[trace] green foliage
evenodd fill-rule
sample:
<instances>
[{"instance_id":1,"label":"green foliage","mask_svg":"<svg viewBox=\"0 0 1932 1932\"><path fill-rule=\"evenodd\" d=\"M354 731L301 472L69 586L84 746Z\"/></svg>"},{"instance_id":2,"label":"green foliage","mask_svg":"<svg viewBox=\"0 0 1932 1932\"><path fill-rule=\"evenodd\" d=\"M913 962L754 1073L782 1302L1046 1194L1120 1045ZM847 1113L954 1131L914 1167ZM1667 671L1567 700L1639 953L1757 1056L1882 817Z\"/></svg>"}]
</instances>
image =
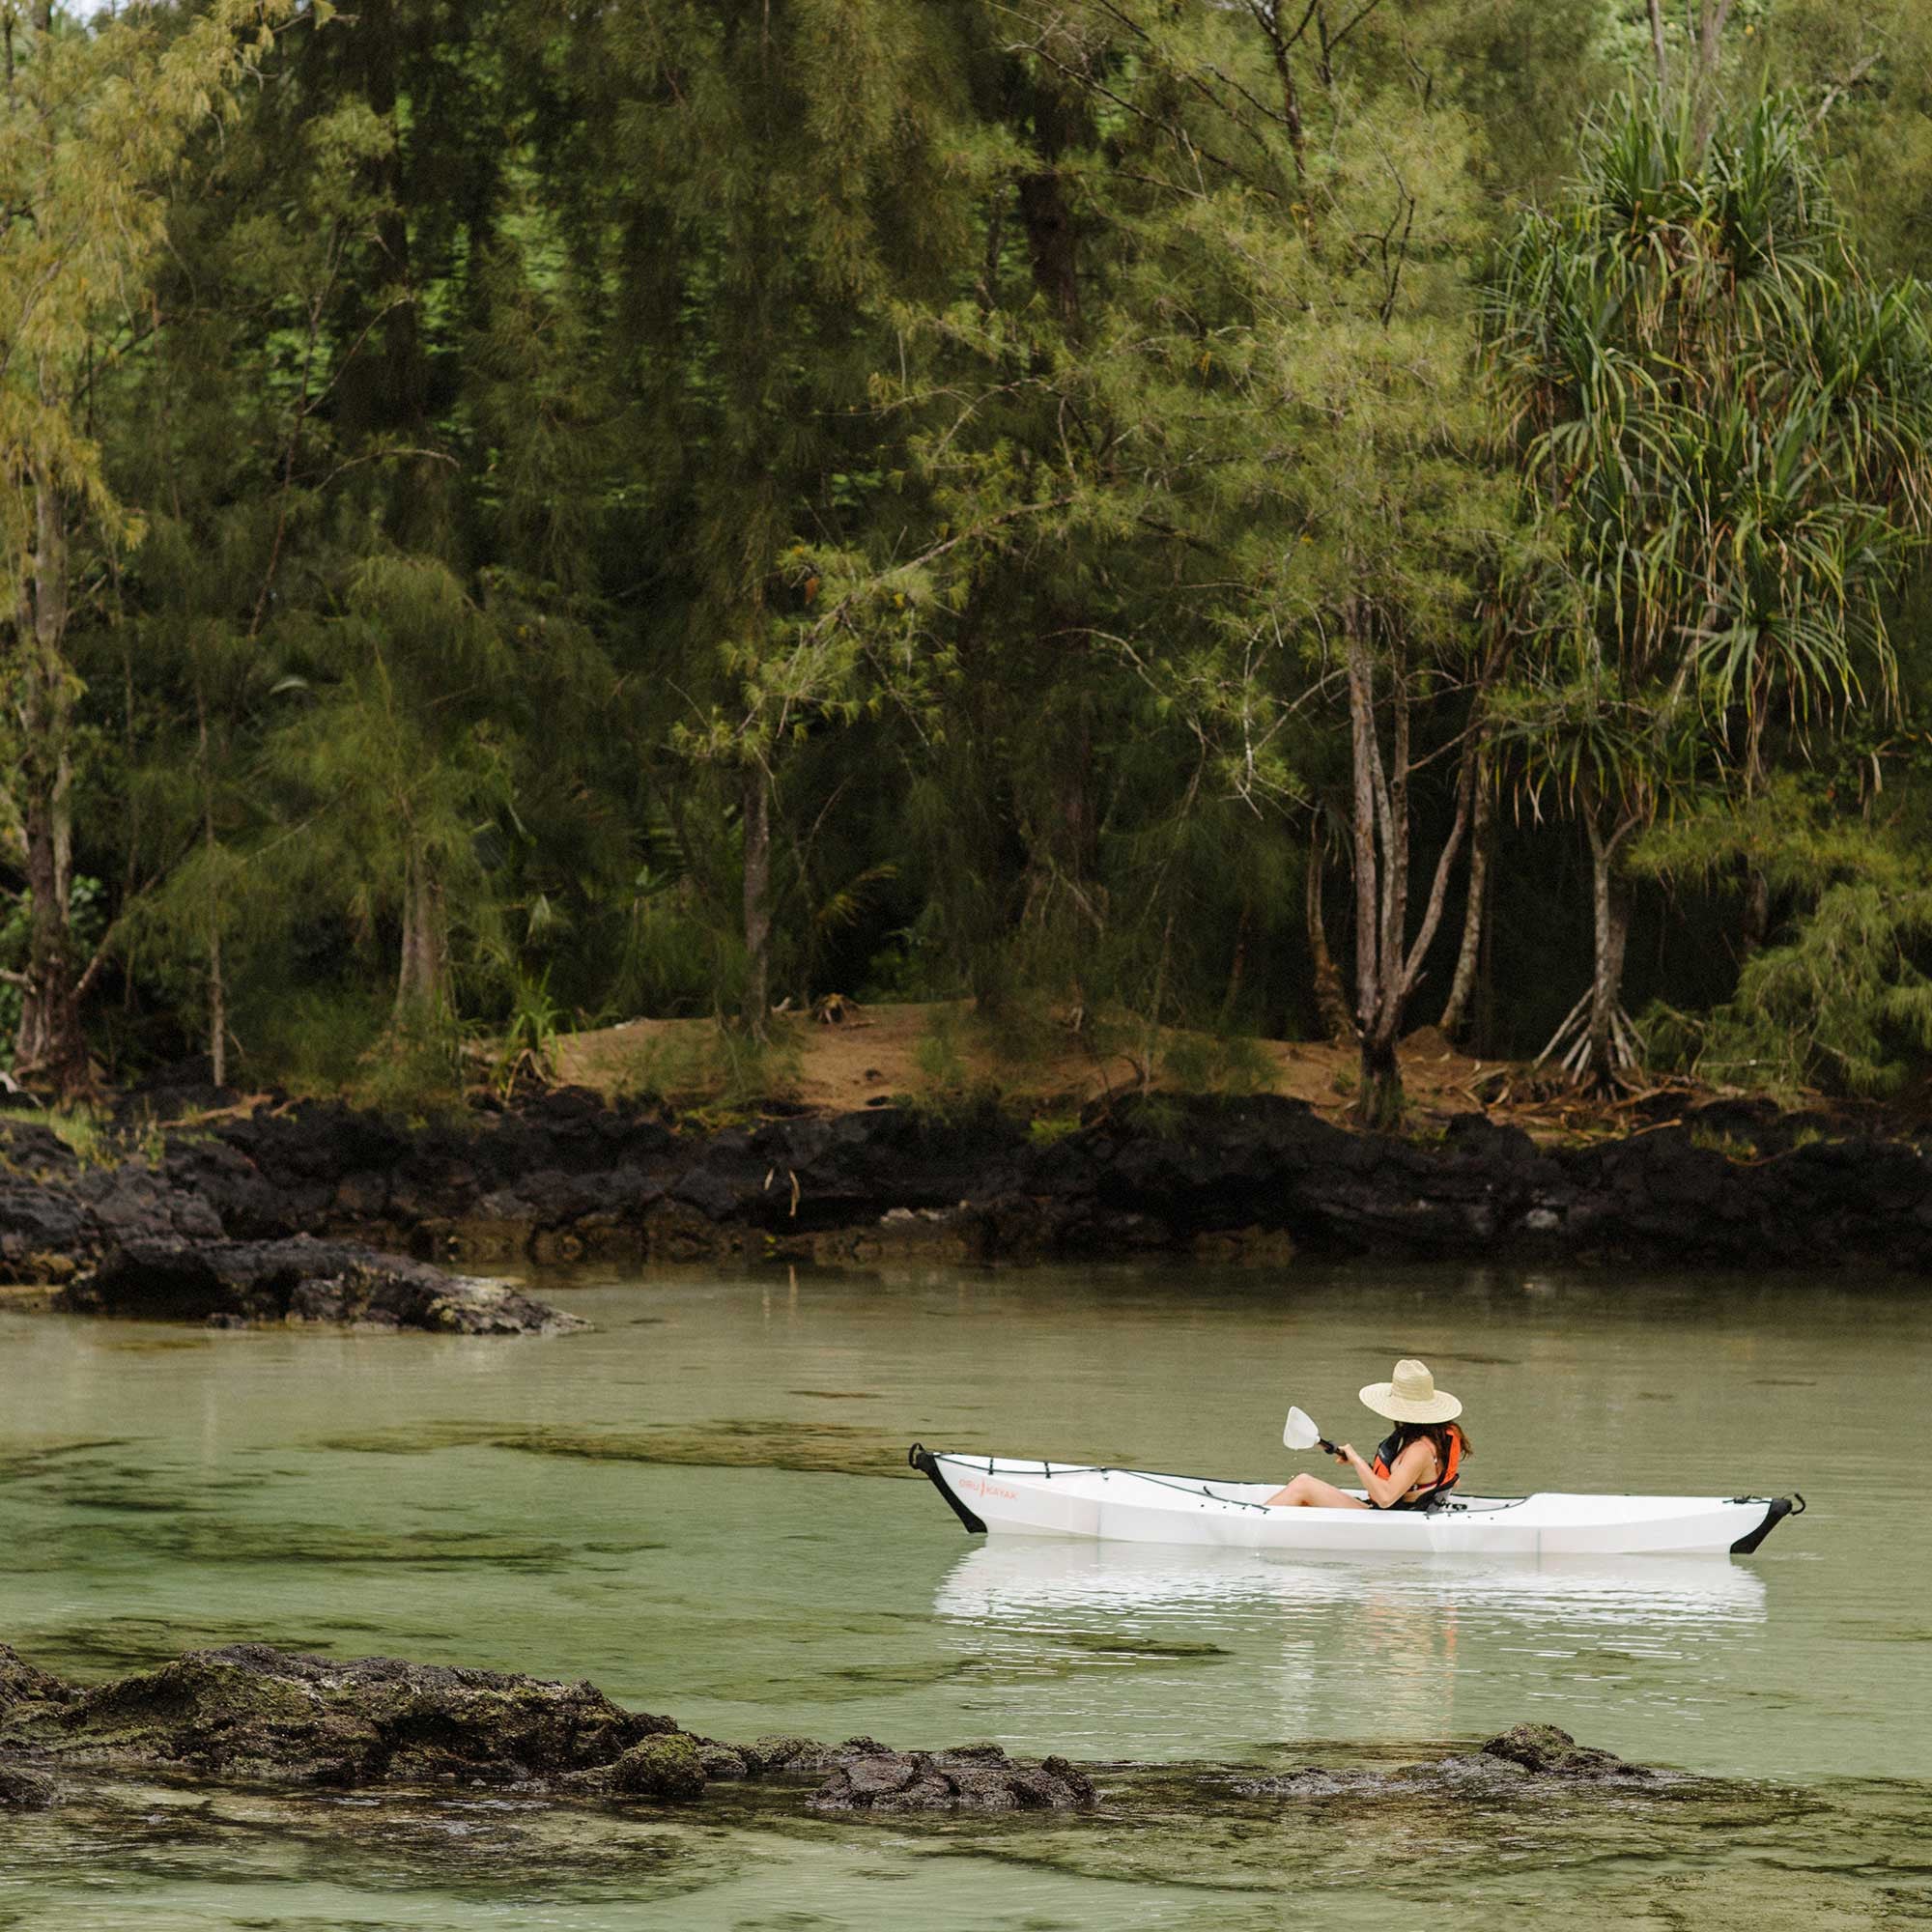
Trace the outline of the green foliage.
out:
<instances>
[{"instance_id":1,"label":"green foliage","mask_svg":"<svg viewBox=\"0 0 1932 1932\"><path fill-rule=\"evenodd\" d=\"M109 896L101 880L84 874L71 880L69 928L76 952L89 954L104 935ZM32 907L30 894L22 893L12 902L0 923L0 969L18 974L27 964ZM0 1068L12 1066L14 1035L20 1017L21 994L18 984L0 980Z\"/></svg>"},{"instance_id":2,"label":"green foliage","mask_svg":"<svg viewBox=\"0 0 1932 1932\"><path fill-rule=\"evenodd\" d=\"M1163 1084L1183 1094L1237 1098L1271 1090L1277 1068L1263 1044L1245 1035L1217 1035L1177 1032L1168 1035L1163 1042L1160 1074Z\"/></svg>"},{"instance_id":3,"label":"green foliage","mask_svg":"<svg viewBox=\"0 0 1932 1932\"><path fill-rule=\"evenodd\" d=\"M1412 724L1409 867L1424 879L1446 834L1472 688L1507 642L1518 671L1489 716L1545 805L1591 785L1685 837L1706 793L1747 802L1842 738L1883 781L1905 845L1924 781L1910 736L1927 693L1922 567L1908 541L1927 489L1923 319L1926 26L1906 0L1740 8L1719 67L1742 99L1709 143L1641 107L1606 112L1578 168L1572 129L1648 56L1644 15L1589 0L1406 0L1367 11L1329 50L1270 10L1132 0L689 0L599 12L397 1L351 18L306 9L267 44L252 6L105 10L20 33L0 151L14 219L0 248L0 549L23 565L44 481L65 507L65 635L45 661L4 605L11 782L0 800L0 867L18 914L29 804L57 805L77 880L63 955L76 971L109 939L85 1012L113 1073L225 1042L237 1080L373 1093L406 1111L454 1102L464 1041L497 1040L496 1082L539 1070L569 1014L709 1017L825 993L980 1003L952 1037L921 1044L924 1093L956 1110L1073 1053L1127 1051L1190 1089L1246 1092L1267 1073L1235 1039L1312 1020L1303 890L1308 819L1350 796L1343 637L1369 649L1383 753ZM1718 935L1752 872L1775 884L1790 946L1851 875L1798 877L1812 830L1764 823L1747 856L1660 872L1657 990L1684 1009L1731 990ZM1578 902L1566 852L1521 824L1496 880L1494 981L1544 984L1581 961L1550 909ZM639 1048L633 1091L734 1105L791 1081L785 1028L769 1050L735 1035ZM1507 416L1475 377L1477 270L1506 242L1489 339ZM1896 1013L1870 1065L1909 1062L1910 1014ZM1330 847L1330 933L1346 972L1351 944ZM1905 987L1910 919L1873 986ZM1444 984L1458 884L1424 982ZM0 969L23 972L25 935L12 917ZM14 1034L20 988L2 980L0 1033ZM1152 1047L1178 1026L1217 1042Z\"/></svg>"},{"instance_id":4,"label":"green foliage","mask_svg":"<svg viewBox=\"0 0 1932 1932\"><path fill-rule=\"evenodd\" d=\"M953 1123L997 1116L1002 1104L1002 1089L999 1080L975 1068L972 1057L998 1027L997 1015L990 1030L978 1025L972 1015L952 1007L943 1007L931 1013L913 1051L920 1081L908 1100L915 1111L935 1122Z\"/></svg>"},{"instance_id":5,"label":"green foliage","mask_svg":"<svg viewBox=\"0 0 1932 1932\"><path fill-rule=\"evenodd\" d=\"M689 1022L674 1032L647 1037L621 1057L611 1083L614 1098L631 1104L657 1103L679 1110L721 1109L741 1114L764 1101L787 1098L796 1089L802 1070L798 1021L786 1021L761 1039L737 1025Z\"/></svg>"},{"instance_id":6,"label":"green foliage","mask_svg":"<svg viewBox=\"0 0 1932 1932\"><path fill-rule=\"evenodd\" d=\"M1638 863L1662 879L1719 878L1751 867L1794 908L1786 930L1744 961L1733 997L1697 1015L1658 1003L1646 1017L1647 1031L1659 1058L1705 1079L1793 1098L1817 1086L1867 1096L1896 1092L1932 1056L1932 980L1923 964L1932 932L1932 871L1921 838L1834 814L1830 802L1787 783L1737 810L1708 809L1657 831L1637 850Z\"/></svg>"},{"instance_id":7,"label":"green foliage","mask_svg":"<svg viewBox=\"0 0 1932 1932\"><path fill-rule=\"evenodd\" d=\"M712 1038L712 1063L716 1094L727 1108L752 1108L761 1101L787 1098L796 1088L800 1072L799 1027L807 1022L791 1019L763 1036L727 1023L718 1025Z\"/></svg>"},{"instance_id":8,"label":"green foliage","mask_svg":"<svg viewBox=\"0 0 1932 1932\"><path fill-rule=\"evenodd\" d=\"M467 1085L464 1033L447 1010L419 1005L389 1026L362 1057L348 1092L356 1104L413 1123L457 1115L464 1107Z\"/></svg>"},{"instance_id":9,"label":"green foliage","mask_svg":"<svg viewBox=\"0 0 1932 1932\"><path fill-rule=\"evenodd\" d=\"M44 1127L66 1144L83 1166L109 1167L118 1164L123 1152L107 1120L96 1110L81 1106L42 1108L15 1106L0 1106L0 1122Z\"/></svg>"},{"instance_id":10,"label":"green foliage","mask_svg":"<svg viewBox=\"0 0 1932 1932\"><path fill-rule=\"evenodd\" d=\"M1916 288L1867 286L1833 209L1797 103L1770 99L1719 123L1707 146L1696 141L1690 114L1634 99L1592 134L1584 177L1556 211L1524 216L1502 258L1489 317L1493 357L1521 436L1526 491L1548 514L1562 563L1543 588L1550 647L1530 665L1540 683L1515 732L1532 759L1532 780L1646 812L1678 773L1709 756L1753 784L1765 769L1764 730L1777 719L1801 732L1894 683L1882 600L1921 523L1932 437L1932 343Z\"/></svg>"},{"instance_id":11,"label":"green foliage","mask_svg":"<svg viewBox=\"0 0 1932 1932\"><path fill-rule=\"evenodd\" d=\"M235 1030L243 1046L252 1077L300 1094L338 1095L354 1090L362 1078L366 1058L377 1049L391 1010L382 991L361 983L334 984L325 982L278 988L260 987L236 1014Z\"/></svg>"},{"instance_id":12,"label":"green foliage","mask_svg":"<svg viewBox=\"0 0 1932 1932\"><path fill-rule=\"evenodd\" d=\"M510 1094L526 1078L542 1085L554 1077L555 1045L564 1029L565 1014L551 996L549 971L534 978L519 969L514 974L509 1016L497 1039L494 1081L500 1094Z\"/></svg>"}]
</instances>

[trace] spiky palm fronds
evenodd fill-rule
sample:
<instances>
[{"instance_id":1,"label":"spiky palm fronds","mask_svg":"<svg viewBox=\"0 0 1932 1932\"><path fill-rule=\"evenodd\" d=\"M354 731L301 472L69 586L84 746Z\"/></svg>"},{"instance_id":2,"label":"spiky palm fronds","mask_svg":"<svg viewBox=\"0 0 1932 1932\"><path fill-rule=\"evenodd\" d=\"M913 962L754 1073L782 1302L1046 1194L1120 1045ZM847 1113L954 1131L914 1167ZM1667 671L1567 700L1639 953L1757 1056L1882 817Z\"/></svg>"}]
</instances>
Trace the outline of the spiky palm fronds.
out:
<instances>
[{"instance_id":1,"label":"spiky palm fronds","mask_svg":"<svg viewBox=\"0 0 1932 1932\"><path fill-rule=\"evenodd\" d=\"M1492 365L1508 401L1534 503L1560 529L1576 639L1545 661L1544 754L1550 774L1571 779L1585 761L1612 772L1627 758L1635 786L1677 733L1755 780L1766 718L1775 711L1801 730L1821 715L1889 693L1894 671L1878 604L1906 548L1922 534L1932 478L1932 340L1918 289L1867 287L1826 194L1803 118L1792 104L1769 99L1723 123L1700 149L1683 117L1633 99L1597 130L1582 176L1559 209L1526 216L1501 254L1485 312ZM1633 725L1619 753L1605 734L1611 719ZM1602 688L1594 703L1578 696L1578 677Z\"/></svg>"}]
</instances>

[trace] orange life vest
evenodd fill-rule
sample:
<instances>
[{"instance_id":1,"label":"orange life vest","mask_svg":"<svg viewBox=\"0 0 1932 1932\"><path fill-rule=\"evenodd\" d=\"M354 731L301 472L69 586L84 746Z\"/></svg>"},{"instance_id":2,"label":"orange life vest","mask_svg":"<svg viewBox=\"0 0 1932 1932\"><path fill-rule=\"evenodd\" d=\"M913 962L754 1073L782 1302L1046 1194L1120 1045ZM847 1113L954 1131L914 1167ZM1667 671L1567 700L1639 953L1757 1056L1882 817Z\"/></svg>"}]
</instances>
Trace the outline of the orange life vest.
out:
<instances>
[{"instance_id":1,"label":"orange life vest","mask_svg":"<svg viewBox=\"0 0 1932 1932\"><path fill-rule=\"evenodd\" d=\"M1423 1508L1451 1490L1458 1480L1463 1453L1463 1440L1460 1431L1452 1428L1445 1432L1448 1445L1447 1467L1439 1471L1437 1480L1406 1498L1400 1498L1385 1507L1406 1509ZM1378 1447L1372 1467L1376 1475L1386 1478L1403 1446L1402 1434L1399 1430L1385 1438Z\"/></svg>"}]
</instances>

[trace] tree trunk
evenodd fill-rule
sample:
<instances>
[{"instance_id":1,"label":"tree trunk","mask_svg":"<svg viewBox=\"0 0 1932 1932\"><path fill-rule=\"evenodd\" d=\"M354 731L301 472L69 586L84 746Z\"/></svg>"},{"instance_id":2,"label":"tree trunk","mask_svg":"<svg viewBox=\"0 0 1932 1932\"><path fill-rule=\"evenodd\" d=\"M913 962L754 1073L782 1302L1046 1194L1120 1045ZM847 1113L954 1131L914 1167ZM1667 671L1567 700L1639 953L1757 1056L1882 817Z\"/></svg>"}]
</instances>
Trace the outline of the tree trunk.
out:
<instances>
[{"instance_id":1,"label":"tree trunk","mask_svg":"<svg viewBox=\"0 0 1932 1932\"><path fill-rule=\"evenodd\" d=\"M1228 978L1221 1009L1222 1026L1232 1028L1236 1013L1245 974L1253 918L1253 904L1244 895L1236 931Z\"/></svg>"},{"instance_id":2,"label":"tree trunk","mask_svg":"<svg viewBox=\"0 0 1932 1932\"><path fill-rule=\"evenodd\" d=\"M1402 693L1395 693L1398 725L1393 770L1384 770L1377 732L1375 666L1356 612L1350 612L1347 669L1351 737L1356 995L1355 1028L1359 1044L1358 1089L1353 1120L1359 1128L1384 1131L1399 1122L1405 1098L1394 1041L1401 1009L1402 933L1406 916L1406 748Z\"/></svg>"},{"instance_id":3,"label":"tree trunk","mask_svg":"<svg viewBox=\"0 0 1932 1932\"><path fill-rule=\"evenodd\" d=\"M770 1025L770 778L762 766L754 764L747 768L743 808L744 861L743 873L743 917L746 958L743 1014L746 1024L756 1037L765 1038Z\"/></svg>"},{"instance_id":4,"label":"tree trunk","mask_svg":"<svg viewBox=\"0 0 1932 1932\"><path fill-rule=\"evenodd\" d=\"M1472 821L1465 912L1462 938L1450 991L1438 1024L1445 1037L1456 1040L1464 1031L1474 991L1483 941L1492 840L1492 799L1488 781L1487 752L1480 744L1470 749L1475 765L1472 781Z\"/></svg>"},{"instance_id":5,"label":"tree trunk","mask_svg":"<svg viewBox=\"0 0 1932 1932\"><path fill-rule=\"evenodd\" d=\"M1033 145L1040 164L1037 170L1018 179L1018 200L1036 288L1053 305L1069 336L1078 332L1081 317L1077 270L1077 237L1057 164L1073 129L1074 107L1057 81L1043 75L1035 81L1033 93Z\"/></svg>"},{"instance_id":6,"label":"tree trunk","mask_svg":"<svg viewBox=\"0 0 1932 1932\"><path fill-rule=\"evenodd\" d=\"M1323 904L1326 840L1319 811L1310 830L1310 848L1305 884L1305 905L1308 941L1313 966L1314 991L1320 1019L1328 1037L1339 1046L1354 1039L1356 1031L1350 1015L1342 979L1327 941Z\"/></svg>"},{"instance_id":7,"label":"tree trunk","mask_svg":"<svg viewBox=\"0 0 1932 1932\"><path fill-rule=\"evenodd\" d=\"M1376 663L1357 610L1345 613L1353 786L1353 851L1356 901L1356 1026L1362 1054L1355 1122L1364 1128L1387 1128L1400 1118L1405 1103L1395 1041L1440 921L1451 874L1468 827L1475 777L1473 762L1465 756L1460 773L1455 818L1435 868L1415 938L1407 938L1409 869L1410 695L1399 640L1391 640L1388 661L1391 751L1384 764L1377 718Z\"/></svg>"},{"instance_id":8,"label":"tree trunk","mask_svg":"<svg viewBox=\"0 0 1932 1932\"><path fill-rule=\"evenodd\" d=\"M16 1070L48 1081L65 1096L86 1086L88 1068L85 1041L80 1030L71 930L71 835L70 741L73 699L64 647L68 597L65 506L55 486L39 478L34 489L35 541L17 618L22 656L22 812L30 900L28 960L14 1052Z\"/></svg>"},{"instance_id":9,"label":"tree trunk","mask_svg":"<svg viewBox=\"0 0 1932 1932\"><path fill-rule=\"evenodd\" d=\"M216 848L206 700L198 655L195 672L198 749L202 793L204 851L211 865L207 902L207 940L209 989L209 1046L212 1081L218 1088L226 1085L226 1005L221 942L220 899L213 876Z\"/></svg>"},{"instance_id":10,"label":"tree trunk","mask_svg":"<svg viewBox=\"0 0 1932 1932\"><path fill-rule=\"evenodd\" d=\"M440 1017L449 1007L446 913L442 885L430 855L412 839L407 862L402 946L395 1014L398 1023Z\"/></svg>"},{"instance_id":11,"label":"tree trunk","mask_svg":"<svg viewBox=\"0 0 1932 1932\"><path fill-rule=\"evenodd\" d=\"M1747 957L1763 946L1769 934L1771 919L1771 899L1769 880L1762 870L1754 866L1747 872L1742 934L1743 952Z\"/></svg>"},{"instance_id":12,"label":"tree trunk","mask_svg":"<svg viewBox=\"0 0 1932 1932\"><path fill-rule=\"evenodd\" d=\"M1400 1125L1405 1106L1405 1095L1392 1028L1378 1028L1374 1033L1364 1032L1360 1040L1357 1103L1354 1114L1354 1125L1365 1130L1389 1131Z\"/></svg>"},{"instance_id":13,"label":"tree trunk","mask_svg":"<svg viewBox=\"0 0 1932 1932\"><path fill-rule=\"evenodd\" d=\"M1629 923L1629 888L1615 872L1615 856L1620 835L1605 838L1593 812L1585 811L1584 820L1591 849L1593 885L1594 957L1585 1075L1590 1084L1605 1092L1615 1087L1618 1072L1614 1028L1619 1007Z\"/></svg>"}]
</instances>

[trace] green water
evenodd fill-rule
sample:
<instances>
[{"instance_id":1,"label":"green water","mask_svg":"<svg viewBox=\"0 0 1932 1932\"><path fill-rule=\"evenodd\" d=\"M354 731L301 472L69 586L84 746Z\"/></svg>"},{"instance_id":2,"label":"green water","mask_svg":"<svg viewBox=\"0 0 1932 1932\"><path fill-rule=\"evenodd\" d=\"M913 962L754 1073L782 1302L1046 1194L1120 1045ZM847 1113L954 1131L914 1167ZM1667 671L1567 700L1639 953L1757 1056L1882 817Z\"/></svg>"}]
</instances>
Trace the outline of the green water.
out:
<instances>
[{"instance_id":1,"label":"green water","mask_svg":"<svg viewBox=\"0 0 1932 1932\"><path fill-rule=\"evenodd\" d=\"M726 1739L780 1729L929 1747L992 1737L1015 1750L1153 1764L1397 1761L1529 1718L1560 1722L1589 1743L1726 1781L1661 1799L1579 1795L1532 1814L1345 1801L1279 1805L1119 1774L1097 1819L868 1823L784 1816L726 1793L681 1817L559 1813L498 1799L301 1801L236 1794L129 1793L0 1825L0 1926L709 1928L1385 1925L1394 1907L1474 1927L1510 1914L1662 1924L1932 1924L1932 1555L1914 1426L1932 1375L1932 1300L1913 1284L1757 1286L1469 1271L1255 1273L1194 1267L879 1275L659 1271L636 1280L553 1275L536 1285L599 1323L595 1336L535 1343L288 1332L230 1334L0 1317L0 1635L35 1662L85 1677L239 1638L591 1678L617 1698ZM1472 1487L1805 1492L1812 1506L1749 1560L1578 1566L1343 1564L968 1541L926 1484L897 1479L907 1442L1258 1476L1303 1466L1278 1446L1288 1402L1365 1444L1377 1430L1352 1392L1411 1351L1467 1403Z\"/></svg>"}]
</instances>

